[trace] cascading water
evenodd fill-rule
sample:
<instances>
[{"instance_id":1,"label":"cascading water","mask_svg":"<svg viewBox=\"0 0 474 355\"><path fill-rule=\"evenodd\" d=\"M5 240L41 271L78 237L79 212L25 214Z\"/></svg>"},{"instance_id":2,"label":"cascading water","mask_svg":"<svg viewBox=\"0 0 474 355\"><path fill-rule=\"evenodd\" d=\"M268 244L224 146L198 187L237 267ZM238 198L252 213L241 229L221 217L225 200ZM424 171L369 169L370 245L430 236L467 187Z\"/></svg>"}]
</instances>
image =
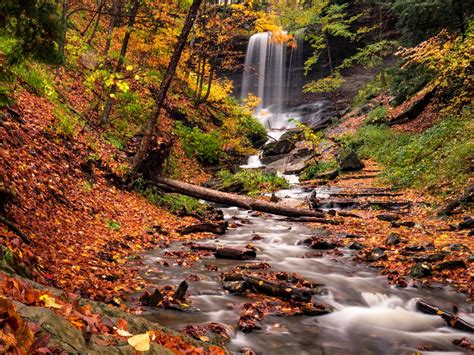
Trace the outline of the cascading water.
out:
<instances>
[{"instance_id":1,"label":"cascading water","mask_svg":"<svg viewBox=\"0 0 474 355\"><path fill-rule=\"evenodd\" d=\"M246 55L242 86L241 98L245 98L251 93L260 99L260 103L255 113L256 117L264 124L269 131L276 131L292 127L290 118L295 118L293 113L285 112L285 108L291 98L300 91L302 75L303 51L303 38L301 33L296 35L292 46L288 46L287 42L277 41L274 34L267 32L255 34L250 38Z\"/></svg>"}]
</instances>

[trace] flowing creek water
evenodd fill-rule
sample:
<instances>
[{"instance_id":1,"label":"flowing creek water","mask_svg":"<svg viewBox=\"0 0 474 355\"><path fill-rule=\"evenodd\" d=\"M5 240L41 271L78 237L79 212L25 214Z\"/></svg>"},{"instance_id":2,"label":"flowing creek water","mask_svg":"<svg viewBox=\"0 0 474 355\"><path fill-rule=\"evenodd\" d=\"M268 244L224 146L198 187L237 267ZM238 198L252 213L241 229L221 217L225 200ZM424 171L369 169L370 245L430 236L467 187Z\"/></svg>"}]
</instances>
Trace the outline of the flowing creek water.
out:
<instances>
[{"instance_id":1,"label":"flowing creek water","mask_svg":"<svg viewBox=\"0 0 474 355\"><path fill-rule=\"evenodd\" d=\"M257 258L254 262L268 262L275 271L295 272L311 282L324 284L328 291L328 295L314 296L318 301L332 305L336 309L333 313L315 317L310 316L268 317L263 320L261 329L248 334L233 330L229 348L236 353L243 347L251 347L260 354L324 354L396 354L413 353L418 345L428 343L439 353L461 353L460 348L453 345L452 340L470 335L448 327L440 317L422 314L415 310L416 299L420 298L449 310L455 303L460 309L460 316L470 322L474 322L474 316L469 313L469 305L464 302L464 297L448 289L395 288L389 285L385 278L369 268L351 261L354 251L342 249L344 256L317 256L317 252L301 244L302 240L315 234L314 230L300 224L287 222L279 217L267 215L258 217L236 208L224 208L225 219L246 222L213 241L230 246L241 246L251 243L257 248ZM219 322L235 330L240 313L238 306L256 299L230 294L223 290L219 274L245 262L233 260L206 258L195 261L192 267L176 265L176 259L168 258L164 255L165 249L146 253L144 260L146 267L145 277L157 285L178 284L191 275L199 275L200 281L191 282L189 291L193 299L192 311L186 312L151 308L149 318L163 325L179 330L190 324L200 324L210 322ZM190 250L181 243L175 243L167 250ZM157 269L157 261L165 259L171 267ZM206 265L216 265L220 271L209 271ZM260 235L264 239L252 241L254 234Z\"/></svg>"},{"instance_id":2,"label":"flowing creek water","mask_svg":"<svg viewBox=\"0 0 474 355\"><path fill-rule=\"evenodd\" d=\"M423 314L415 310L416 300L420 298L449 311L455 304L459 309L459 316L472 323L474 319L472 306L465 302L465 297L446 287L437 289L415 288L395 288L374 269L351 260L357 251L341 248L342 257L308 248L302 241L318 232L305 225L286 221L281 217L265 214L257 215L238 208L222 208L227 221L238 224L238 228L229 228L225 235L204 243L215 243L226 246L244 246L250 243L257 249L256 263L266 262L271 265L271 271L294 273L313 283L325 285L328 294L312 296L314 301L334 306L334 311L326 315L314 316L264 317L260 329L247 334L237 330L240 306L258 299L228 293L223 289L220 274L247 262L227 259L202 258L185 265L178 265L177 259L167 256L166 251L191 251L183 242L172 243L168 248L147 252L143 257L145 278L158 286L177 285L182 281L199 277L199 281L189 281L188 293L192 300L190 312L148 307L146 317L170 328L181 330L187 325L218 322L227 326L232 336L228 348L235 353L248 346L261 354L408 354L416 352L420 344L431 344L433 353L463 353L461 348L452 344L452 340L472 335L448 327L441 317ZM250 39L244 76L243 95L251 91L263 100L255 116L266 126L269 136L277 139L294 124L289 118L312 123L320 119L326 103L318 102L293 109L282 110L285 91L290 91L299 78L293 78L295 58L301 62L301 53L292 50L287 59L283 45L272 42L270 34L257 34ZM298 186L298 176L288 175L291 188L275 193L279 198L306 199L310 192ZM253 155L242 168L261 168L262 164L258 155ZM337 188L318 188L318 196L323 197ZM209 265L215 265L219 271L211 271ZM252 240L256 233L261 240Z\"/></svg>"}]
</instances>

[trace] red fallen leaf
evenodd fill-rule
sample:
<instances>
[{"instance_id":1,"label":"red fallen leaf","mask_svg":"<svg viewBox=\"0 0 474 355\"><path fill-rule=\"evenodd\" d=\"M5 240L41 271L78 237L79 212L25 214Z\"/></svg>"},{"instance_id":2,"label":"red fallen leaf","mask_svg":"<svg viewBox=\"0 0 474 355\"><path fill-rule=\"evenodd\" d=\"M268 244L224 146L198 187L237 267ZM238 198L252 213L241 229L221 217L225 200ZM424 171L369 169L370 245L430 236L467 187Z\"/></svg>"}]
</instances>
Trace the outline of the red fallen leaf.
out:
<instances>
[{"instance_id":1,"label":"red fallen leaf","mask_svg":"<svg viewBox=\"0 0 474 355\"><path fill-rule=\"evenodd\" d=\"M128 331L128 324L126 320L124 319L119 319L117 322L117 328L120 329Z\"/></svg>"}]
</instances>

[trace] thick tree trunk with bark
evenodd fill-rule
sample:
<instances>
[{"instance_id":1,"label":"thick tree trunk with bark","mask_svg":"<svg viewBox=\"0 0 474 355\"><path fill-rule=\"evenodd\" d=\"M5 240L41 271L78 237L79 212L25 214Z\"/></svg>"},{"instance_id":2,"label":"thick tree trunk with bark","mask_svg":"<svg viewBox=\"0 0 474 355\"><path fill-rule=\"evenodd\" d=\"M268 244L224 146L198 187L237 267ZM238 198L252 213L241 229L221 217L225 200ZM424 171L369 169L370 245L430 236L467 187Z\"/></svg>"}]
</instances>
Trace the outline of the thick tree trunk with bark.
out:
<instances>
[{"instance_id":1,"label":"thick tree trunk with bark","mask_svg":"<svg viewBox=\"0 0 474 355\"><path fill-rule=\"evenodd\" d=\"M290 217L324 217L324 213L320 212L286 206L271 202L264 201L248 197L214 190L202 187L163 177L155 177L150 183L164 190L178 193L200 199L202 199L220 204L239 207L244 209L265 212Z\"/></svg>"},{"instance_id":2,"label":"thick tree trunk with bark","mask_svg":"<svg viewBox=\"0 0 474 355\"><path fill-rule=\"evenodd\" d=\"M155 97L155 103L152 115L147 124L142 141L134 157L132 164L132 175L134 175L139 169L145 157L152 139L167 92L170 86L183 51L184 49L190 32L198 13L202 0L194 0L190 8L182 30L175 47L163 80Z\"/></svg>"}]
</instances>

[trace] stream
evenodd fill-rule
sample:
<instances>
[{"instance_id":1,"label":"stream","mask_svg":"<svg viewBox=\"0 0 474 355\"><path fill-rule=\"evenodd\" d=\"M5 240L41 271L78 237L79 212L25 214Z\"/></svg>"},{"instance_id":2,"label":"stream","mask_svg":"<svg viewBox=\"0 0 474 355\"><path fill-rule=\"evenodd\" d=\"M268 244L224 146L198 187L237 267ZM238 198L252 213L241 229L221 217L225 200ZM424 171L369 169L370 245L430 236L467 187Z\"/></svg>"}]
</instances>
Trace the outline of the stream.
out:
<instances>
[{"instance_id":1,"label":"stream","mask_svg":"<svg viewBox=\"0 0 474 355\"><path fill-rule=\"evenodd\" d=\"M228 230L226 235L212 241L231 246L240 246L252 243L257 249L257 258L254 262L268 262L275 271L295 272L310 281L324 284L328 290L328 295L314 296L318 301L333 305L335 312L321 316L265 317L261 329L248 334L233 330L229 349L237 354L240 348L251 347L260 354L287 354L291 352L298 354L407 354L415 352L418 345L429 343L437 353L464 353L451 341L470 335L448 327L440 317L422 314L415 310L415 301L419 297L449 311L455 303L460 309L460 316L472 323L474 318L462 296L449 289L437 289L397 288L389 285L385 278L367 267L350 261L354 251L342 248L344 256L325 255L320 258L315 251L299 244L302 240L315 234L314 230L303 225L283 221L280 217L268 216L256 217L236 208L224 208L225 219L247 221L237 228ZM220 272L229 271L244 261L207 258L196 261L192 267L177 266L176 259L164 257L165 249L148 252L144 257L147 270L144 277L157 285L178 284L190 275L199 275L200 281L190 282L189 292L193 297L193 311L183 312L161 309L151 309L148 318L176 330L182 330L185 325L218 322L235 330L239 316L238 307L231 309L228 305L239 305L256 299L230 294L223 290L219 276ZM173 243L168 250L190 250L181 243ZM157 271L157 262L165 259L171 266ZM216 265L220 271L208 271L207 264ZM264 238L256 241L250 240L255 233Z\"/></svg>"}]
</instances>

